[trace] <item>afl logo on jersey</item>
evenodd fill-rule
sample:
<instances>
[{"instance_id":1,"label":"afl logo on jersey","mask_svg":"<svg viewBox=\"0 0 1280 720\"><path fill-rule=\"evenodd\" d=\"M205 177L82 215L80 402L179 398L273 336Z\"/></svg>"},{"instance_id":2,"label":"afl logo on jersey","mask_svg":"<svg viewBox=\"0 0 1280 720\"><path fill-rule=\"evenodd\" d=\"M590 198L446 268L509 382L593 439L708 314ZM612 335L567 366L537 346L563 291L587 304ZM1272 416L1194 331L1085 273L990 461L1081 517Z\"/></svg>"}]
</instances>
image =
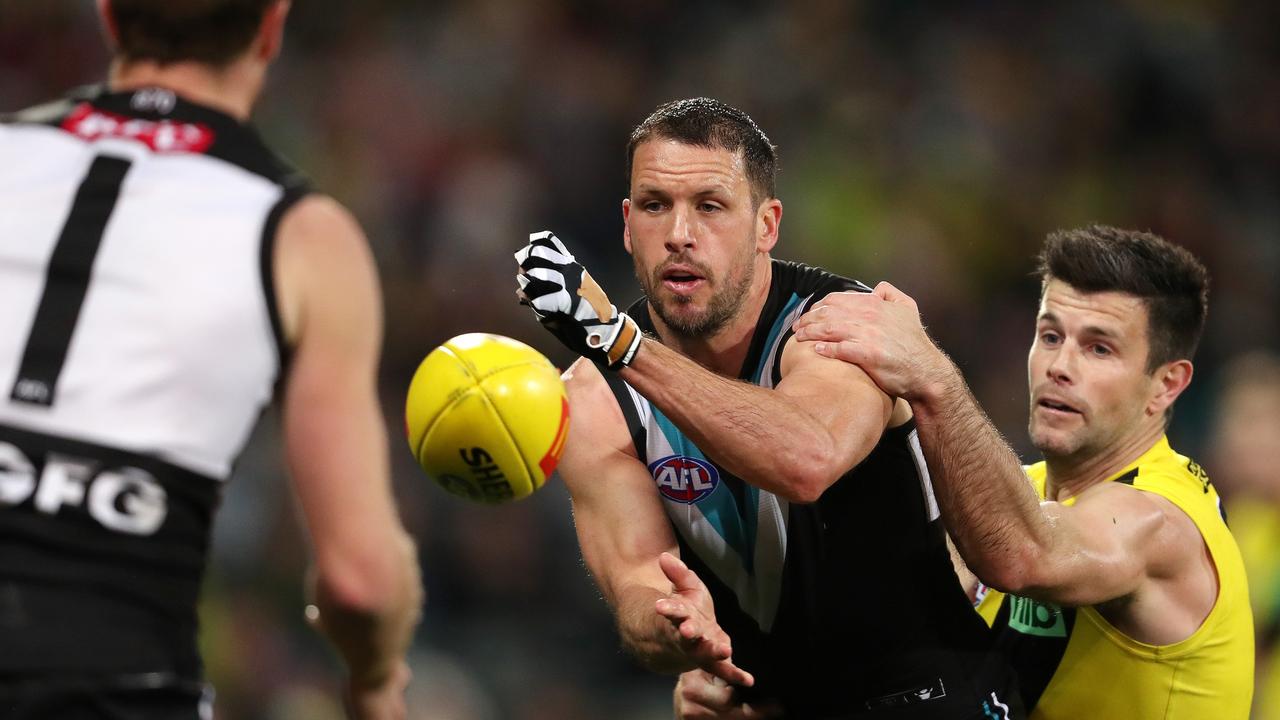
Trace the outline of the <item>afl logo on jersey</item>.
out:
<instances>
[{"instance_id":1,"label":"afl logo on jersey","mask_svg":"<svg viewBox=\"0 0 1280 720\"><path fill-rule=\"evenodd\" d=\"M700 459L686 456L672 455L651 463L649 468L659 491L667 499L686 504L693 504L705 498L715 490L720 480L718 471L712 464Z\"/></svg>"}]
</instances>

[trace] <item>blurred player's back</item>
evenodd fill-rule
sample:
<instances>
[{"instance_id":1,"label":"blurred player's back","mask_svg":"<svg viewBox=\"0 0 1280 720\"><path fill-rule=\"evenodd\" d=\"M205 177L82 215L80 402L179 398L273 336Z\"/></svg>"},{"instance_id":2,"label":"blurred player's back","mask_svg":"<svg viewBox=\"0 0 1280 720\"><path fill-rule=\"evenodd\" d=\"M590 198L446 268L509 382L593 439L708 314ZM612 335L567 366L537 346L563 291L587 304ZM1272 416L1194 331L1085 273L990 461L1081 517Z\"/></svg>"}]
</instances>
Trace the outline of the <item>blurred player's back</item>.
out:
<instances>
[{"instance_id":1,"label":"blurred player's back","mask_svg":"<svg viewBox=\"0 0 1280 720\"><path fill-rule=\"evenodd\" d=\"M0 405L0 446L7 472L0 490L0 574L5 580L7 652L0 655L0 671L43 665L55 670L147 669L160 660L184 668L195 667L194 608L213 509L234 458L272 392L281 364L269 260L277 210L296 197L297 184L247 128L225 115L181 100L168 90L146 89L133 92L94 91L9 118L0 133L0 304L0 377L6 385Z\"/></svg>"},{"instance_id":2,"label":"blurred player's back","mask_svg":"<svg viewBox=\"0 0 1280 720\"><path fill-rule=\"evenodd\" d=\"M357 718L404 718L403 690L410 674L404 659L421 600L414 548L395 513L375 384L381 321L376 274L363 232L341 205L315 194L266 148L246 120L280 46L288 4L279 0L212 0L190 4L159 0L103 0L104 20L117 45L107 87L81 90L60 101L0 118L0 383L0 715L9 720L64 718L192 719L209 713L196 640L196 606L220 489L260 412L279 389L294 490L315 552L313 620L347 660L350 707Z\"/></svg>"}]
</instances>

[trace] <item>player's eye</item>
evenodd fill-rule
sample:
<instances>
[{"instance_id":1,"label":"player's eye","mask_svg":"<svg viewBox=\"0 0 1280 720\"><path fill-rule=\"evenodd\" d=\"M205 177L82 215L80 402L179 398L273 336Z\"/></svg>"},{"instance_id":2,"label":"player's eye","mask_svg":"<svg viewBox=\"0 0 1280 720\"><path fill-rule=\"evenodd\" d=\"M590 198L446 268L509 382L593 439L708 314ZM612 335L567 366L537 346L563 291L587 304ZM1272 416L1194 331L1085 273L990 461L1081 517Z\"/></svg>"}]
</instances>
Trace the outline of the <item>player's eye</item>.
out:
<instances>
[{"instance_id":1,"label":"player's eye","mask_svg":"<svg viewBox=\"0 0 1280 720\"><path fill-rule=\"evenodd\" d=\"M644 211L649 212L659 212L664 208L664 204L662 202L655 200L650 200L643 202L641 206Z\"/></svg>"},{"instance_id":2,"label":"player's eye","mask_svg":"<svg viewBox=\"0 0 1280 720\"><path fill-rule=\"evenodd\" d=\"M1095 344L1090 347L1090 350L1095 356L1102 357L1108 356L1112 354L1112 350L1107 346L1100 344Z\"/></svg>"},{"instance_id":3,"label":"player's eye","mask_svg":"<svg viewBox=\"0 0 1280 720\"><path fill-rule=\"evenodd\" d=\"M1040 338L1042 344L1049 345L1056 345L1060 343L1061 339L1057 333L1050 331L1045 331L1041 333Z\"/></svg>"},{"instance_id":4,"label":"player's eye","mask_svg":"<svg viewBox=\"0 0 1280 720\"><path fill-rule=\"evenodd\" d=\"M722 209L718 204L710 202L702 202L697 206L699 211L708 213L720 211Z\"/></svg>"}]
</instances>

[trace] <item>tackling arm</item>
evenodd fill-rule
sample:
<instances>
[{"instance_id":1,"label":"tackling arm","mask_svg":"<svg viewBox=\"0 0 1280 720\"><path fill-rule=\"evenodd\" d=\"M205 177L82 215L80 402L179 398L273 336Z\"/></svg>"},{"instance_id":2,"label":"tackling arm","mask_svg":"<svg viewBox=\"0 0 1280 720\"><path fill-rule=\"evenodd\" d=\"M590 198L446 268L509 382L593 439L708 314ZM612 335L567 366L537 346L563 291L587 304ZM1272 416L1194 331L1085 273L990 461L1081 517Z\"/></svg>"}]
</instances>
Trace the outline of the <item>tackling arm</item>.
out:
<instances>
[{"instance_id":1,"label":"tackling arm","mask_svg":"<svg viewBox=\"0 0 1280 720\"><path fill-rule=\"evenodd\" d=\"M1070 507L1052 502L1041 504L1016 457L973 398L958 369L924 332L914 300L887 283L880 283L873 294L837 293L829 296L796 323L797 338L816 341L814 350L862 366L884 391L909 400L946 526L966 562L978 577L994 588L1065 604L1092 604L1132 593L1149 573L1171 562L1173 524L1158 500L1126 487L1096 487Z\"/></svg>"},{"instance_id":2,"label":"tackling arm","mask_svg":"<svg viewBox=\"0 0 1280 720\"><path fill-rule=\"evenodd\" d=\"M922 448L931 469L947 526L972 570L989 585L1001 590L1066 605L1092 605L1133 593L1151 572L1168 562L1177 529L1160 503L1146 494L1109 483L1089 489L1072 507L1055 502L1040 503L1014 454L978 406L952 365L935 392L912 401Z\"/></svg>"},{"instance_id":3,"label":"tackling arm","mask_svg":"<svg viewBox=\"0 0 1280 720\"><path fill-rule=\"evenodd\" d=\"M700 667L732 683L750 685L752 677L732 664L730 640L716 622L711 597L694 574L677 559L678 545L647 469L635 454L624 418L600 373L591 363L580 359L564 376L573 418L558 471L571 493L575 524L585 562L614 612L624 645L646 666L655 671L673 673Z\"/></svg>"},{"instance_id":4,"label":"tackling arm","mask_svg":"<svg viewBox=\"0 0 1280 720\"><path fill-rule=\"evenodd\" d=\"M336 201L308 196L288 212L281 223L275 251L277 286L285 332L294 348L284 396L283 417L286 452L295 491L306 521L314 553L314 595L320 615L312 620L334 642L347 664L358 716L383 717L378 709L360 712L370 690L405 684L408 672L403 659L420 612L422 593L414 543L403 529L391 493L385 432L375 388L382 320L376 272L363 234L354 220ZM394 706L395 697L372 700Z\"/></svg>"}]
</instances>

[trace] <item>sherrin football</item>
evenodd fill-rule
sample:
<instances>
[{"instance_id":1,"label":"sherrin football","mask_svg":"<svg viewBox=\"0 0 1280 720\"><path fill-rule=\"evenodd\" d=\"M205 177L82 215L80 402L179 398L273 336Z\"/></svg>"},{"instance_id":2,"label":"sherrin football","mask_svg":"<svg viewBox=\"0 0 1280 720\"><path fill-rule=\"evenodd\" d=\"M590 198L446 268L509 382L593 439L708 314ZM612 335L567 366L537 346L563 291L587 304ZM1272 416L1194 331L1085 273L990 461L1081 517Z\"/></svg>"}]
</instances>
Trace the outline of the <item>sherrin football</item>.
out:
<instances>
[{"instance_id":1,"label":"sherrin football","mask_svg":"<svg viewBox=\"0 0 1280 720\"><path fill-rule=\"evenodd\" d=\"M564 385L555 367L540 352L521 342L496 334L470 333L454 337L431 352L419 366L408 388L405 413L407 439L416 459L429 476L449 492L474 501L495 504L523 498L545 484L560 459L568 432L569 410Z\"/></svg>"}]
</instances>

